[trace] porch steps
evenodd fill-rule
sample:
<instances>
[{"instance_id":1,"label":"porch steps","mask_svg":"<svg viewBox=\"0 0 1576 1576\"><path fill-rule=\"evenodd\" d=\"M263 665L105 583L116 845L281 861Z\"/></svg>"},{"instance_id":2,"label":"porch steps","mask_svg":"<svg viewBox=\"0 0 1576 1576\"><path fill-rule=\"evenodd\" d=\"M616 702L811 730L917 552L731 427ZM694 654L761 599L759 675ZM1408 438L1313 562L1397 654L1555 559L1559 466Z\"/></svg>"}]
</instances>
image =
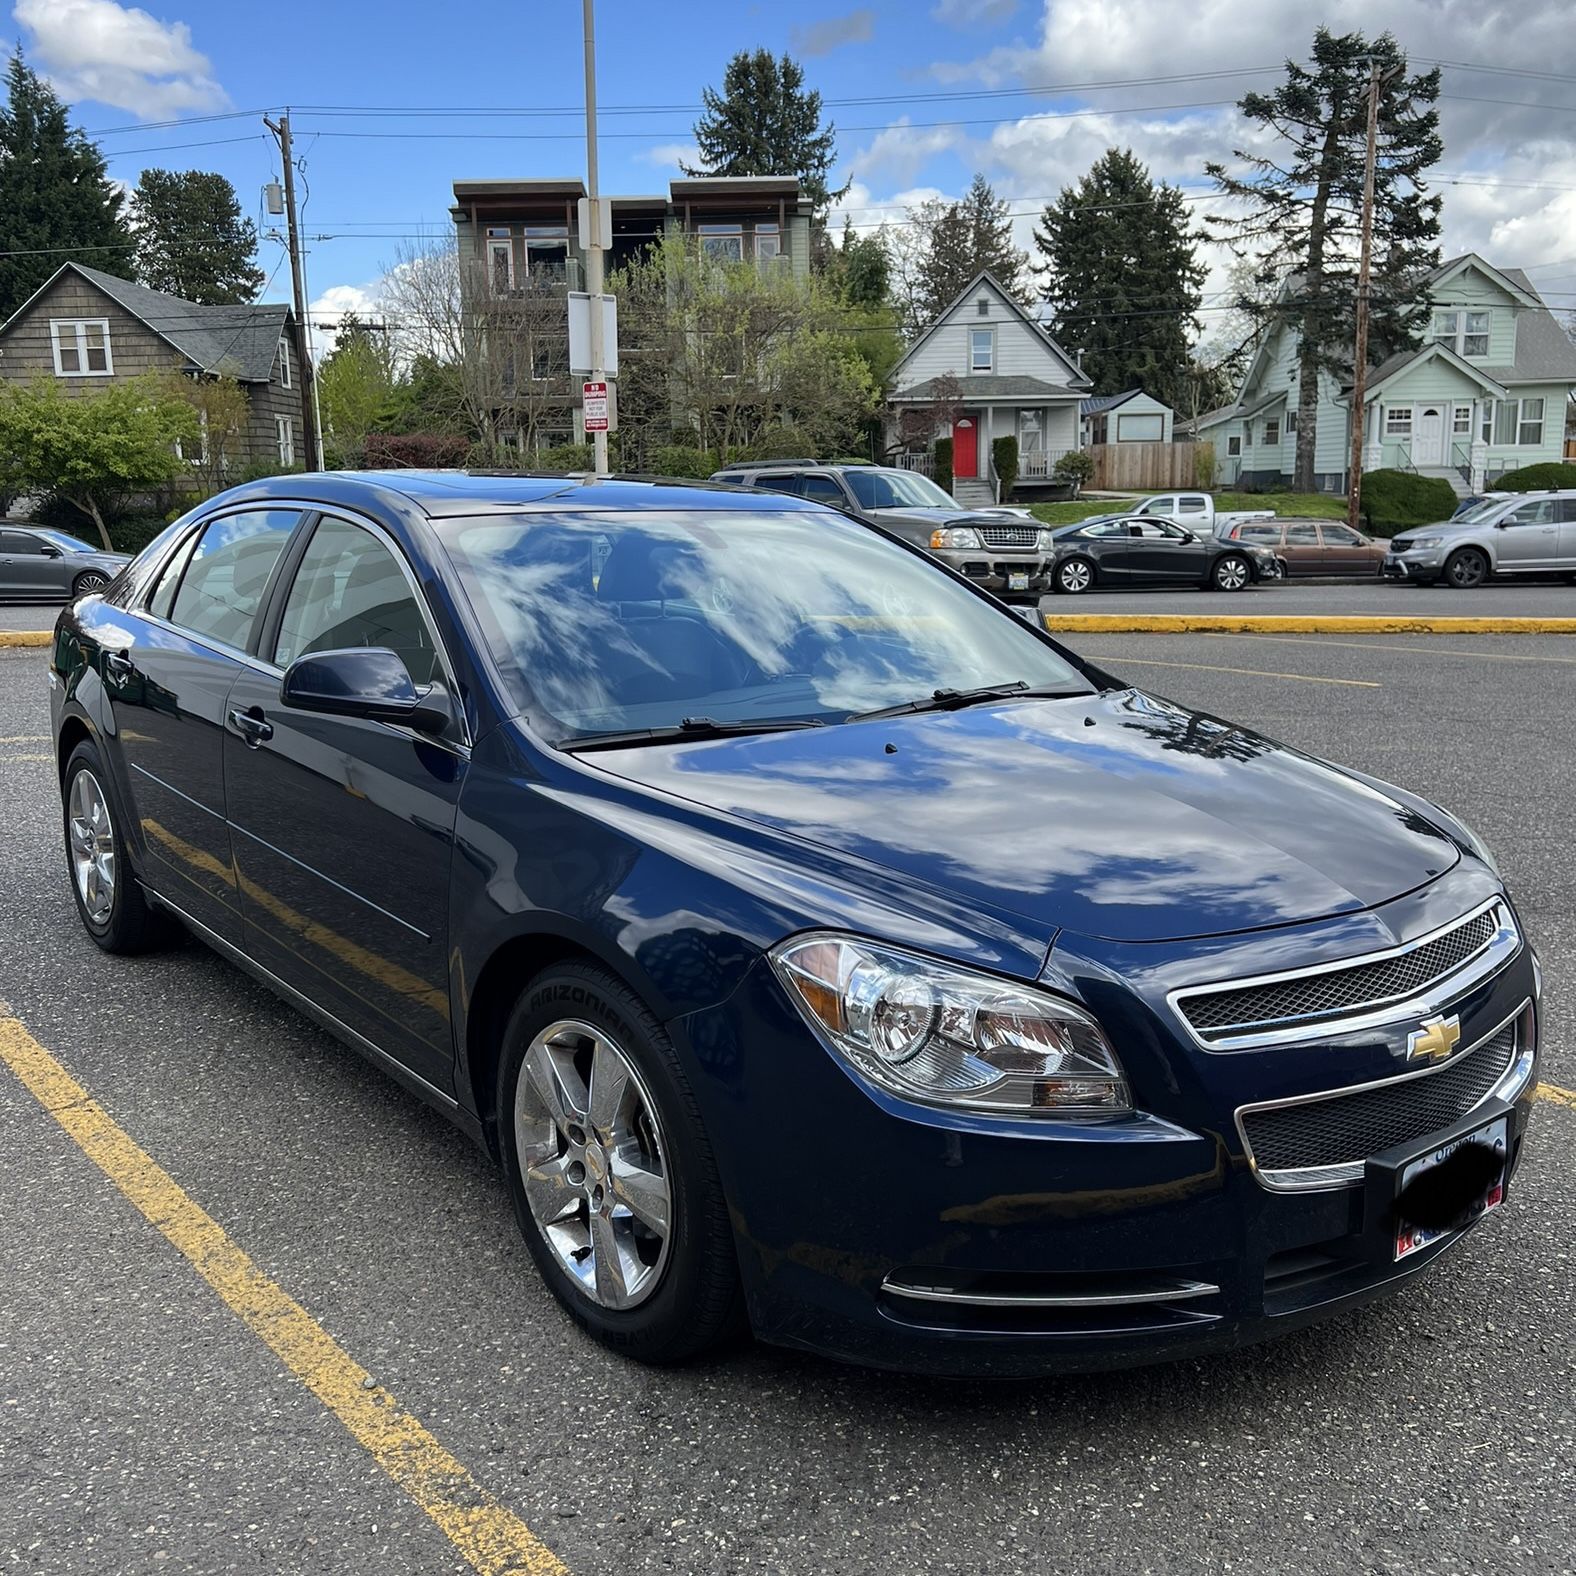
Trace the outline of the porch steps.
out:
<instances>
[{"instance_id":1,"label":"porch steps","mask_svg":"<svg viewBox=\"0 0 1576 1576\"><path fill-rule=\"evenodd\" d=\"M952 488L952 495L960 505L969 508L993 507L996 502L991 484L979 478L969 479L955 479Z\"/></svg>"},{"instance_id":2,"label":"porch steps","mask_svg":"<svg viewBox=\"0 0 1576 1576\"><path fill-rule=\"evenodd\" d=\"M1445 480L1451 485L1458 499L1470 496L1470 488L1458 469L1451 467L1443 466L1441 467L1417 467L1417 473L1422 476Z\"/></svg>"}]
</instances>

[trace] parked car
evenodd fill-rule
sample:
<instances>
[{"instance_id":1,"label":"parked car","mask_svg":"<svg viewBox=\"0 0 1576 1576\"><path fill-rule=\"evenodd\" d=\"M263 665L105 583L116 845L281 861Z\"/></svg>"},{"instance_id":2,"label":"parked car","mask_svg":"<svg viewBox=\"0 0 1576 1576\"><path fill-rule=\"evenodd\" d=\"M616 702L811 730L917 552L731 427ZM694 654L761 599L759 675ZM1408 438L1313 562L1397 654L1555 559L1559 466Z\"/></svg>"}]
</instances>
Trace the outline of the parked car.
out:
<instances>
[{"instance_id":1,"label":"parked car","mask_svg":"<svg viewBox=\"0 0 1576 1576\"><path fill-rule=\"evenodd\" d=\"M1274 510L1217 511L1213 495L1203 492L1168 492L1141 499L1125 511L1131 515L1150 516L1169 519L1202 535L1219 534L1230 525L1247 521L1272 519L1276 515Z\"/></svg>"},{"instance_id":2,"label":"parked car","mask_svg":"<svg viewBox=\"0 0 1576 1576\"><path fill-rule=\"evenodd\" d=\"M60 530L0 522L0 598L28 601L59 601L103 590L130 560L130 555L106 552Z\"/></svg>"},{"instance_id":3,"label":"parked car","mask_svg":"<svg viewBox=\"0 0 1576 1576\"><path fill-rule=\"evenodd\" d=\"M820 502L877 525L929 551L979 585L1007 598L1024 597L1035 601L1048 587L1046 557L1051 547L1051 531L1018 509L965 509L931 479L910 470L881 466L824 464L808 461L780 461L731 466L715 473L711 480L755 487Z\"/></svg>"},{"instance_id":4,"label":"parked car","mask_svg":"<svg viewBox=\"0 0 1576 1576\"><path fill-rule=\"evenodd\" d=\"M1519 495L1505 492L1488 492L1468 495L1462 498L1450 517L1455 520L1474 510L1484 502L1494 499L1502 499Z\"/></svg>"},{"instance_id":5,"label":"parked car","mask_svg":"<svg viewBox=\"0 0 1576 1576\"><path fill-rule=\"evenodd\" d=\"M1279 561L1282 577L1346 575L1376 577L1387 553L1386 543L1360 533L1341 523L1325 521L1259 520L1231 524L1218 534L1221 541L1253 544L1268 549Z\"/></svg>"},{"instance_id":6,"label":"parked car","mask_svg":"<svg viewBox=\"0 0 1576 1576\"><path fill-rule=\"evenodd\" d=\"M1054 530L1050 572L1052 589L1063 594L1081 594L1098 585L1129 587L1192 584L1227 591L1239 591L1255 581L1278 579L1281 570L1275 553L1253 542L1222 542L1211 536L1202 536L1168 519L1116 516L1088 520Z\"/></svg>"},{"instance_id":7,"label":"parked car","mask_svg":"<svg viewBox=\"0 0 1576 1576\"><path fill-rule=\"evenodd\" d=\"M1471 511L1451 520L1404 531L1391 540L1381 573L1418 584L1441 583L1464 590L1480 586L1496 575L1526 575L1564 572L1576 580L1576 489L1487 498Z\"/></svg>"},{"instance_id":8,"label":"parked car","mask_svg":"<svg viewBox=\"0 0 1576 1576\"><path fill-rule=\"evenodd\" d=\"M1499 1201L1521 1155L1537 1074L1539 970L1490 853L1466 824L1421 798L1112 679L913 547L813 503L739 489L408 472L280 476L225 492L160 535L105 597L79 600L58 621L49 686L71 889L86 933L108 953L141 953L183 924L432 1104L497 1157L530 1255L568 1316L624 1356L670 1363L709 1347L747 1319L762 1338L882 1366L997 1375L1178 1357L1287 1331L1413 1281Z\"/></svg>"}]
</instances>

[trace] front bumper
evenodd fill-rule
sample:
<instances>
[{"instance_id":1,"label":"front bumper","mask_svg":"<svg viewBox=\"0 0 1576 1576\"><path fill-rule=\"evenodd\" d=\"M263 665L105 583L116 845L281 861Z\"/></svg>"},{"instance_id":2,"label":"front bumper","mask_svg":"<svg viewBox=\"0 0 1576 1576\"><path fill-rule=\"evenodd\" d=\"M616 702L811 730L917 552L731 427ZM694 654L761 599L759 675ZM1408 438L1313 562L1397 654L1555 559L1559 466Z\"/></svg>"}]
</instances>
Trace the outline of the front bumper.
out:
<instances>
[{"instance_id":1,"label":"front bumper","mask_svg":"<svg viewBox=\"0 0 1576 1576\"><path fill-rule=\"evenodd\" d=\"M1232 1118L1237 1106L1284 1092L1285 1052L1214 1054L1187 1049L1131 991L1125 1015L1101 1010L1147 1114L1105 1124L1046 1121L1006 1123L916 1107L867 1089L814 1039L766 966L758 966L729 1001L680 1025L703 1074L697 1089L729 1195L752 1322L760 1338L874 1366L942 1374L1007 1376L1128 1366L1237 1347L1274 1336L1390 1292L1425 1270L1465 1234L1446 1237L1396 1264L1375 1251L1378 1224L1361 1185L1294 1193L1269 1191L1255 1175ZM1463 1024L1482 1024L1536 996L1535 964L1527 947L1461 1005ZM1318 1047L1311 1064L1331 1089L1356 1079L1344 1067L1394 1050L1376 1041ZM1522 1086L1501 1091L1510 1108L1509 1171L1519 1164L1536 1082L1535 1066L1522 1067Z\"/></svg>"},{"instance_id":2,"label":"front bumper","mask_svg":"<svg viewBox=\"0 0 1576 1576\"><path fill-rule=\"evenodd\" d=\"M1049 564L1042 554L984 547L979 549L931 549L932 555L986 590L1014 594L1045 591L1049 589Z\"/></svg>"},{"instance_id":3,"label":"front bumper","mask_svg":"<svg viewBox=\"0 0 1576 1576\"><path fill-rule=\"evenodd\" d=\"M1441 555L1438 549L1425 549L1401 554L1387 553L1380 565L1380 575L1385 578L1426 583L1437 579L1441 571Z\"/></svg>"}]
</instances>

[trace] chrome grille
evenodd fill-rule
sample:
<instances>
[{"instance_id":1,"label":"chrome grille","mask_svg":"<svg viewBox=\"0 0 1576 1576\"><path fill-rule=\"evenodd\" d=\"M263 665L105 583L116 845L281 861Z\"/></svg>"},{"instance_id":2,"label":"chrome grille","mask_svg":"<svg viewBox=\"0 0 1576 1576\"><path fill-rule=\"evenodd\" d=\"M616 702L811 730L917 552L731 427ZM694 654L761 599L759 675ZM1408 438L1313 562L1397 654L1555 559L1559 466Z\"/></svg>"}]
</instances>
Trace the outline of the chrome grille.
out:
<instances>
[{"instance_id":1,"label":"chrome grille","mask_svg":"<svg viewBox=\"0 0 1576 1576\"><path fill-rule=\"evenodd\" d=\"M1002 525L981 525L975 527L984 546L995 548L1033 548L1037 539L1037 528L1032 526Z\"/></svg>"},{"instance_id":2,"label":"chrome grille","mask_svg":"<svg viewBox=\"0 0 1576 1576\"><path fill-rule=\"evenodd\" d=\"M1294 1025L1314 1027L1393 1002L1407 1000L1443 982L1496 941L1502 930L1514 935L1508 911L1497 902L1418 944L1367 960L1356 960L1259 983L1231 984L1178 993L1175 1005L1202 1042L1210 1044Z\"/></svg>"},{"instance_id":3,"label":"chrome grille","mask_svg":"<svg viewBox=\"0 0 1576 1576\"><path fill-rule=\"evenodd\" d=\"M1412 539L1407 537L1401 537L1397 538L1393 538L1390 545L1393 551L1397 553L1401 553L1410 550L1413 544Z\"/></svg>"},{"instance_id":4,"label":"chrome grille","mask_svg":"<svg viewBox=\"0 0 1576 1576\"><path fill-rule=\"evenodd\" d=\"M1517 1052L1517 1029L1514 1021L1440 1069L1348 1091L1336 1091L1287 1105L1244 1109L1239 1114L1240 1134L1262 1180L1271 1187L1326 1186L1359 1181L1367 1158L1449 1127L1485 1100L1509 1069Z\"/></svg>"}]
</instances>

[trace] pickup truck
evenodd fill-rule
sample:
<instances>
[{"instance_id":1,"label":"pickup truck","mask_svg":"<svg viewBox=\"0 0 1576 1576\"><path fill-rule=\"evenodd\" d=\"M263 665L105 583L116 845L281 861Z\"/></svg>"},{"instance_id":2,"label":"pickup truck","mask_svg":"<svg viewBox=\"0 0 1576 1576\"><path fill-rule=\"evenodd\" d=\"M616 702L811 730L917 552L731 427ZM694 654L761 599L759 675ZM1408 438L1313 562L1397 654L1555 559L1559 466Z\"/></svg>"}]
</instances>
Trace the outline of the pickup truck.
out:
<instances>
[{"instance_id":1,"label":"pickup truck","mask_svg":"<svg viewBox=\"0 0 1576 1576\"><path fill-rule=\"evenodd\" d=\"M1203 492L1169 492L1144 498L1122 513L1129 515L1148 515L1171 519L1201 535L1220 535L1227 527L1249 521L1272 519L1276 512L1272 510L1216 511L1213 496Z\"/></svg>"}]
</instances>

